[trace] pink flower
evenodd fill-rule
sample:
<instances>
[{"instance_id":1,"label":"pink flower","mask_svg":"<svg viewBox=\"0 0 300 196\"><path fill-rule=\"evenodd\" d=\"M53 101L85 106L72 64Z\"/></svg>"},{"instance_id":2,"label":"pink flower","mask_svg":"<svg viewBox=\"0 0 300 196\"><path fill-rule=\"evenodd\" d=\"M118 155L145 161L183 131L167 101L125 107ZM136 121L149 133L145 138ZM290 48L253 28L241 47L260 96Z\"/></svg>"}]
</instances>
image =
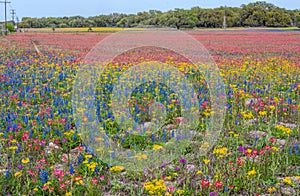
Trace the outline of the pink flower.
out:
<instances>
[{"instance_id":1,"label":"pink flower","mask_svg":"<svg viewBox=\"0 0 300 196\"><path fill-rule=\"evenodd\" d=\"M175 190L173 186L169 186L168 189L169 192L174 192L174 190Z\"/></svg>"},{"instance_id":2,"label":"pink flower","mask_svg":"<svg viewBox=\"0 0 300 196\"><path fill-rule=\"evenodd\" d=\"M221 181L216 181L214 185L216 189L222 189L223 184L222 183Z\"/></svg>"},{"instance_id":3,"label":"pink flower","mask_svg":"<svg viewBox=\"0 0 300 196\"><path fill-rule=\"evenodd\" d=\"M46 186L43 186L42 189L44 190L46 190L50 187Z\"/></svg>"},{"instance_id":4,"label":"pink flower","mask_svg":"<svg viewBox=\"0 0 300 196\"><path fill-rule=\"evenodd\" d=\"M255 149L251 152L251 156L255 156L254 157L258 155L258 151Z\"/></svg>"},{"instance_id":5,"label":"pink flower","mask_svg":"<svg viewBox=\"0 0 300 196\"><path fill-rule=\"evenodd\" d=\"M37 176L37 174L30 170L27 170L28 173L33 176Z\"/></svg>"},{"instance_id":6,"label":"pink flower","mask_svg":"<svg viewBox=\"0 0 300 196\"><path fill-rule=\"evenodd\" d=\"M96 178L94 178L91 180L93 184L97 184L98 183L98 179Z\"/></svg>"},{"instance_id":7,"label":"pink flower","mask_svg":"<svg viewBox=\"0 0 300 196\"><path fill-rule=\"evenodd\" d=\"M54 173L55 176L62 177L64 176L64 172L61 170L55 170Z\"/></svg>"},{"instance_id":8,"label":"pink flower","mask_svg":"<svg viewBox=\"0 0 300 196\"><path fill-rule=\"evenodd\" d=\"M242 159L240 158L238 158L237 161L240 166L242 165Z\"/></svg>"},{"instance_id":9,"label":"pink flower","mask_svg":"<svg viewBox=\"0 0 300 196\"><path fill-rule=\"evenodd\" d=\"M59 187L61 189L65 189L66 187L66 185L64 184L60 184Z\"/></svg>"},{"instance_id":10,"label":"pink flower","mask_svg":"<svg viewBox=\"0 0 300 196\"><path fill-rule=\"evenodd\" d=\"M201 181L201 187L204 188L209 188L210 184L208 180L205 179Z\"/></svg>"},{"instance_id":11,"label":"pink flower","mask_svg":"<svg viewBox=\"0 0 300 196\"><path fill-rule=\"evenodd\" d=\"M265 152L265 150L261 149L260 151L260 155L263 155Z\"/></svg>"}]
</instances>

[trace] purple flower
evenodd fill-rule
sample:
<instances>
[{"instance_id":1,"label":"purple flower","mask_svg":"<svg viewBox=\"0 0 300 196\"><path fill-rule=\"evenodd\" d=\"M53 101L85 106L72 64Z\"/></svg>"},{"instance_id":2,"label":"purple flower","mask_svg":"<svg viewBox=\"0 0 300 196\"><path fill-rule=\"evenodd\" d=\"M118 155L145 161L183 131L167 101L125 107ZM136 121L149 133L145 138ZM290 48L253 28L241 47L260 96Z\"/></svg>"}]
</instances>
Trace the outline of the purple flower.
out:
<instances>
[{"instance_id":1,"label":"purple flower","mask_svg":"<svg viewBox=\"0 0 300 196\"><path fill-rule=\"evenodd\" d=\"M173 170L178 171L181 169L179 168L178 167Z\"/></svg>"},{"instance_id":2,"label":"purple flower","mask_svg":"<svg viewBox=\"0 0 300 196\"><path fill-rule=\"evenodd\" d=\"M217 193L216 192L212 192L208 195L211 196L217 195Z\"/></svg>"},{"instance_id":3,"label":"purple flower","mask_svg":"<svg viewBox=\"0 0 300 196\"><path fill-rule=\"evenodd\" d=\"M182 163L186 163L187 162L186 159L182 158L182 160L181 158L179 162Z\"/></svg>"},{"instance_id":4,"label":"purple flower","mask_svg":"<svg viewBox=\"0 0 300 196\"><path fill-rule=\"evenodd\" d=\"M20 166L19 164L18 169L23 169L25 167L21 165Z\"/></svg>"},{"instance_id":5,"label":"purple flower","mask_svg":"<svg viewBox=\"0 0 300 196\"><path fill-rule=\"evenodd\" d=\"M68 139L64 138L63 137L62 142L66 142L67 140Z\"/></svg>"},{"instance_id":6,"label":"purple flower","mask_svg":"<svg viewBox=\"0 0 300 196\"><path fill-rule=\"evenodd\" d=\"M239 146L239 151L244 152L244 148L241 146Z\"/></svg>"},{"instance_id":7,"label":"purple flower","mask_svg":"<svg viewBox=\"0 0 300 196\"><path fill-rule=\"evenodd\" d=\"M163 167L164 167L168 164L164 163L160 166Z\"/></svg>"}]
</instances>

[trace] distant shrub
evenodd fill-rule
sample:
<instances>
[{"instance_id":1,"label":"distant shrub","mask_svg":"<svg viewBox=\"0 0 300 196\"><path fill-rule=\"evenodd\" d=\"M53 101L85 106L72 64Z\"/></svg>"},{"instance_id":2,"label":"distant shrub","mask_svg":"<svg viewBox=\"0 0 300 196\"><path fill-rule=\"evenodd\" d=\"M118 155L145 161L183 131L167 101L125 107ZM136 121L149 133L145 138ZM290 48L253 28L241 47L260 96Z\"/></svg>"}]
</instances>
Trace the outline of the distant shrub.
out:
<instances>
[{"instance_id":1,"label":"distant shrub","mask_svg":"<svg viewBox=\"0 0 300 196\"><path fill-rule=\"evenodd\" d=\"M7 26L7 30L10 32L14 32L15 28L14 30L14 25L10 23L8 23Z\"/></svg>"}]
</instances>

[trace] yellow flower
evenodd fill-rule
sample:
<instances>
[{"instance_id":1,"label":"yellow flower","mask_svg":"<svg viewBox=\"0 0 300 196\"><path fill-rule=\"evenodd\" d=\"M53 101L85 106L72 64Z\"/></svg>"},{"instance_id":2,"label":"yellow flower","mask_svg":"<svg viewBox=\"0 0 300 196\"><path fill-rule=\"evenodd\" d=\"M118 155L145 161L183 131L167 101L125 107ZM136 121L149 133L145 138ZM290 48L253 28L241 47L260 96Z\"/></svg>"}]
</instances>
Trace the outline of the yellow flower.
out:
<instances>
[{"instance_id":1,"label":"yellow flower","mask_svg":"<svg viewBox=\"0 0 300 196\"><path fill-rule=\"evenodd\" d=\"M91 163L87 164L87 167L92 170L94 170L98 164L95 162L89 162Z\"/></svg>"},{"instance_id":2,"label":"yellow flower","mask_svg":"<svg viewBox=\"0 0 300 196\"><path fill-rule=\"evenodd\" d=\"M165 177L167 181L168 179L170 181L172 177L171 176L167 176Z\"/></svg>"},{"instance_id":3,"label":"yellow flower","mask_svg":"<svg viewBox=\"0 0 300 196\"><path fill-rule=\"evenodd\" d=\"M36 188L32 189L36 192L38 191L38 188Z\"/></svg>"},{"instance_id":4,"label":"yellow flower","mask_svg":"<svg viewBox=\"0 0 300 196\"><path fill-rule=\"evenodd\" d=\"M276 188L274 187L269 187L268 190L269 193L275 192L276 190Z\"/></svg>"},{"instance_id":5,"label":"yellow flower","mask_svg":"<svg viewBox=\"0 0 300 196\"><path fill-rule=\"evenodd\" d=\"M272 150L273 150L277 152L281 149L279 148L278 148L274 146L273 145Z\"/></svg>"},{"instance_id":6,"label":"yellow flower","mask_svg":"<svg viewBox=\"0 0 300 196\"><path fill-rule=\"evenodd\" d=\"M268 107L272 110L276 109L275 108L275 107L276 106L272 105Z\"/></svg>"},{"instance_id":7,"label":"yellow flower","mask_svg":"<svg viewBox=\"0 0 300 196\"><path fill-rule=\"evenodd\" d=\"M88 160L88 159L94 157L91 155L85 155L85 159Z\"/></svg>"},{"instance_id":8,"label":"yellow flower","mask_svg":"<svg viewBox=\"0 0 300 196\"><path fill-rule=\"evenodd\" d=\"M267 112L265 111L260 111L259 114L261 116L266 116L267 114Z\"/></svg>"},{"instance_id":9,"label":"yellow flower","mask_svg":"<svg viewBox=\"0 0 300 196\"><path fill-rule=\"evenodd\" d=\"M292 133L293 132L292 129L291 129L287 127L281 126L283 125L277 125L279 126L275 126L275 128L281 130L284 134L288 134L287 135Z\"/></svg>"},{"instance_id":10,"label":"yellow flower","mask_svg":"<svg viewBox=\"0 0 300 196\"><path fill-rule=\"evenodd\" d=\"M253 176L257 174L257 173L254 168L252 170L247 172L248 177L249 176Z\"/></svg>"},{"instance_id":11,"label":"yellow flower","mask_svg":"<svg viewBox=\"0 0 300 196\"><path fill-rule=\"evenodd\" d=\"M159 150L163 148L162 146L155 144L153 146L153 150Z\"/></svg>"},{"instance_id":12,"label":"yellow flower","mask_svg":"<svg viewBox=\"0 0 300 196\"><path fill-rule=\"evenodd\" d=\"M20 172L16 172L14 175L15 177L22 176L22 171L18 171Z\"/></svg>"},{"instance_id":13,"label":"yellow flower","mask_svg":"<svg viewBox=\"0 0 300 196\"><path fill-rule=\"evenodd\" d=\"M8 148L11 150L13 150L13 151L18 149L18 147L16 146L12 146Z\"/></svg>"},{"instance_id":14,"label":"yellow flower","mask_svg":"<svg viewBox=\"0 0 300 196\"><path fill-rule=\"evenodd\" d=\"M199 171L198 170L196 174L200 175L200 174L204 173L200 170Z\"/></svg>"},{"instance_id":15,"label":"yellow flower","mask_svg":"<svg viewBox=\"0 0 300 196\"><path fill-rule=\"evenodd\" d=\"M240 113L242 114L244 118L249 119L255 118L254 117L251 111L248 113L248 114L244 112Z\"/></svg>"},{"instance_id":16,"label":"yellow flower","mask_svg":"<svg viewBox=\"0 0 300 196\"><path fill-rule=\"evenodd\" d=\"M147 159L147 154L145 154L139 153L135 155L135 158L140 161L140 160L145 159Z\"/></svg>"},{"instance_id":17,"label":"yellow flower","mask_svg":"<svg viewBox=\"0 0 300 196\"><path fill-rule=\"evenodd\" d=\"M162 195L162 193L166 191L166 187L163 180L156 180L156 179L149 182L145 182L143 188L144 186L144 189L148 191L149 194L154 195Z\"/></svg>"},{"instance_id":18,"label":"yellow flower","mask_svg":"<svg viewBox=\"0 0 300 196\"><path fill-rule=\"evenodd\" d=\"M248 149L246 150L248 154L251 154L252 150L253 149Z\"/></svg>"},{"instance_id":19,"label":"yellow flower","mask_svg":"<svg viewBox=\"0 0 300 196\"><path fill-rule=\"evenodd\" d=\"M71 196L73 194L71 192L67 192L66 195L67 196Z\"/></svg>"},{"instance_id":20,"label":"yellow flower","mask_svg":"<svg viewBox=\"0 0 300 196\"><path fill-rule=\"evenodd\" d=\"M88 164L88 160L86 160L81 163L85 164Z\"/></svg>"},{"instance_id":21,"label":"yellow flower","mask_svg":"<svg viewBox=\"0 0 300 196\"><path fill-rule=\"evenodd\" d=\"M206 159L204 160L203 160L205 164L207 164L211 161L207 159Z\"/></svg>"},{"instance_id":22,"label":"yellow flower","mask_svg":"<svg viewBox=\"0 0 300 196\"><path fill-rule=\"evenodd\" d=\"M185 193L185 190L177 190L176 193L180 195Z\"/></svg>"},{"instance_id":23,"label":"yellow flower","mask_svg":"<svg viewBox=\"0 0 300 196\"><path fill-rule=\"evenodd\" d=\"M288 177L287 177L283 179L283 182L290 185L294 186L294 184L293 184L291 179Z\"/></svg>"},{"instance_id":24,"label":"yellow flower","mask_svg":"<svg viewBox=\"0 0 300 196\"><path fill-rule=\"evenodd\" d=\"M77 184L83 184L83 180L80 180L75 183Z\"/></svg>"},{"instance_id":25,"label":"yellow flower","mask_svg":"<svg viewBox=\"0 0 300 196\"><path fill-rule=\"evenodd\" d=\"M25 164L29 163L30 162L29 158L25 158L27 159L22 159L22 163Z\"/></svg>"},{"instance_id":26,"label":"yellow flower","mask_svg":"<svg viewBox=\"0 0 300 196\"><path fill-rule=\"evenodd\" d=\"M234 134L234 137L239 137L239 134Z\"/></svg>"},{"instance_id":27,"label":"yellow flower","mask_svg":"<svg viewBox=\"0 0 300 196\"><path fill-rule=\"evenodd\" d=\"M213 152L214 154L225 155L229 152L227 152L228 150L228 148L224 147L220 147L222 148L215 148Z\"/></svg>"},{"instance_id":28,"label":"yellow flower","mask_svg":"<svg viewBox=\"0 0 300 196\"><path fill-rule=\"evenodd\" d=\"M116 172L120 172L124 170L125 168L122 166L113 166L115 167L111 167L110 170L111 171Z\"/></svg>"}]
</instances>

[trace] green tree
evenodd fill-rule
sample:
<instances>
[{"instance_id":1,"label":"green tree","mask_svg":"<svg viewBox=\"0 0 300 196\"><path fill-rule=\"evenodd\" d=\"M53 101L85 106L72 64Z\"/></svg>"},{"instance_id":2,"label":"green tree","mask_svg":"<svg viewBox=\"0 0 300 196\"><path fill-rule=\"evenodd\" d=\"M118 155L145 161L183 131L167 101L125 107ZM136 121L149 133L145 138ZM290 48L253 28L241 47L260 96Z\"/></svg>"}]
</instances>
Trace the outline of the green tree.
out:
<instances>
[{"instance_id":1,"label":"green tree","mask_svg":"<svg viewBox=\"0 0 300 196\"><path fill-rule=\"evenodd\" d=\"M246 5L243 4L241 7L242 9L240 14L242 26L265 26L266 24L267 16L267 12L271 11L273 9L277 7L272 4L268 3L267 3L264 1L257 1L259 2L250 3Z\"/></svg>"},{"instance_id":2,"label":"green tree","mask_svg":"<svg viewBox=\"0 0 300 196\"><path fill-rule=\"evenodd\" d=\"M14 32L15 31L14 26L13 24L9 23L8 22L7 26L6 26L8 31L10 32Z\"/></svg>"},{"instance_id":3,"label":"green tree","mask_svg":"<svg viewBox=\"0 0 300 196\"><path fill-rule=\"evenodd\" d=\"M291 25L292 21L291 15L284 9L280 8L276 8L267 13L266 22L266 26L273 27L287 27Z\"/></svg>"}]
</instances>

